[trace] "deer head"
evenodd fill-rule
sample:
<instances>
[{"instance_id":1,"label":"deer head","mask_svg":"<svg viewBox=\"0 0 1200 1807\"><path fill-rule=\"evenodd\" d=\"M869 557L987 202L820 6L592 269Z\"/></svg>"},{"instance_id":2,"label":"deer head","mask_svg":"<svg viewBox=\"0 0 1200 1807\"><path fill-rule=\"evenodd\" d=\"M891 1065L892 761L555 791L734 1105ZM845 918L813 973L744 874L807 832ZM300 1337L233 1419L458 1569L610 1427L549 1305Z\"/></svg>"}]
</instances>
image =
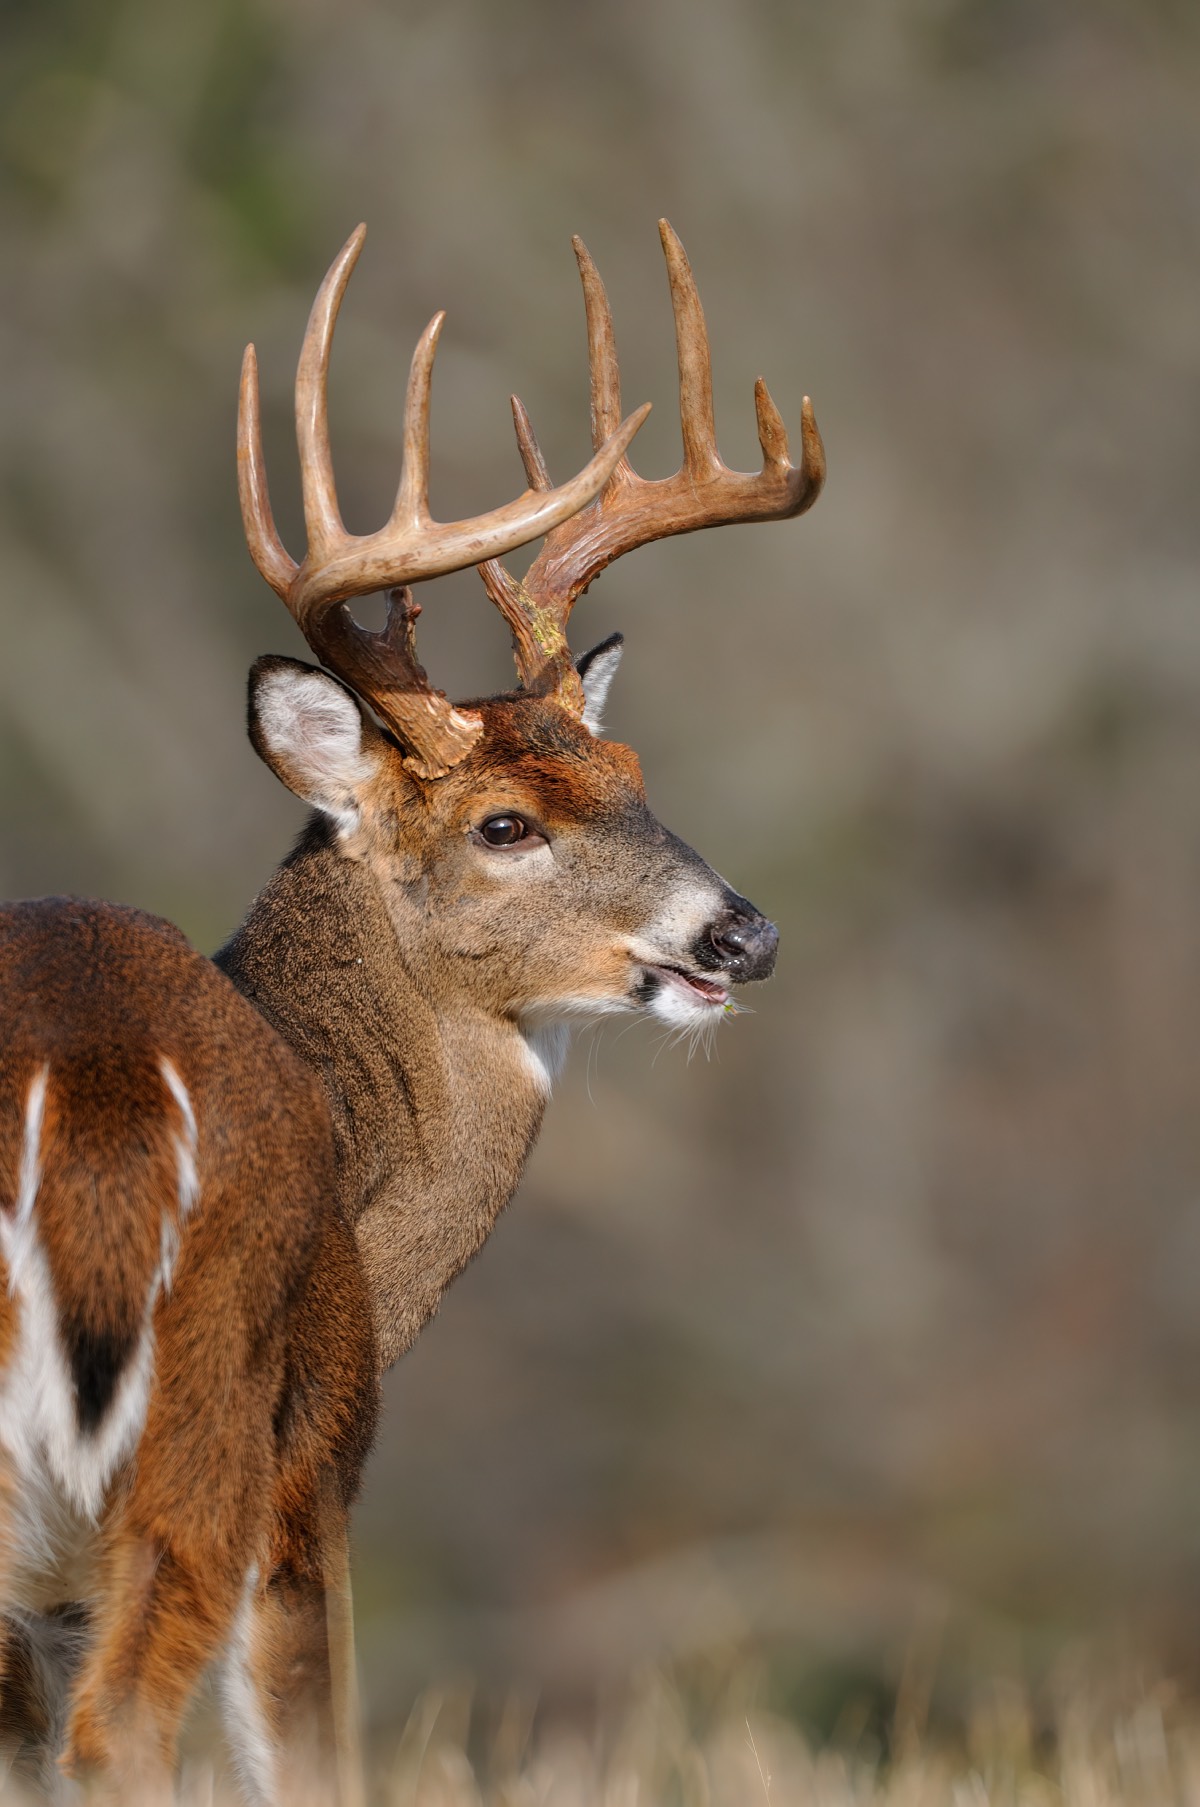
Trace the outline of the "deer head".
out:
<instances>
[{"instance_id":1,"label":"deer head","mask_svg":"<svg viewBox=\"0 0 1200 1807\"><path fill-rule=\"evenodd\" d=\"M674 478L650 482L634 475L625 451L647 408L620 422L619 376L608 299L583 244L574 242L584 285L590 355L594 459L571 483L553 488L523 405L512 403L529 489L514 502L472 522L433 524L426 504L429 380L441 316L424 333L411 364L401 485L389 525L363 539L347 534L338 513L329 451L325 391L333 322L364 236L360 227L329 271L315 303L300 360L295 405L309 549L298 566L282 548L271 517L261 456L253 347L245 354L238 463L247 536L258 568L286 603L327 672L275 657L258 662L251 679L251 733L255 748L287 786L321 813L331 845L372 872L416 981L446 1004L510 1021L535 1040L544 1024L575 1014L643 1008L684 1031L714 1025L730 1004L730 985L770 975L778 937L772 924L651 815L635 753L599 737L604 699L621 654L617 635L574 662L565 634L574 600L611 559L650 540L732 521L788 518L812 506L825 476L821 442L807 397L803 405L801 465L791 466L783 423L760 379L755 393L764 467L755 475L728 470L715 448L708 342L702 309L682 245L661 222L676 323L684 463ZM411 580L474 563L512 631L520 688L507 695L452 707L430 684L416 658ZM371 634L351 618L346 599L389 586L387 626ZM521 583L497 562L505 550L544 534L543 550Z\"/></svg>"}]
</instances>

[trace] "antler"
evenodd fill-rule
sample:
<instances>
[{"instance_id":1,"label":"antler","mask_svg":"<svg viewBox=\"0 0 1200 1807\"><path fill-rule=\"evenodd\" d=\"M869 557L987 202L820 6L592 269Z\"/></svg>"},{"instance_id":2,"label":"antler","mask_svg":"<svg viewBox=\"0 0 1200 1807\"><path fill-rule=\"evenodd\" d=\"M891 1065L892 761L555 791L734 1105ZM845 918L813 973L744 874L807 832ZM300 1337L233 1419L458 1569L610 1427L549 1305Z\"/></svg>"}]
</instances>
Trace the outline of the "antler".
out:
<instances>
[{"instance_id":1,"label":"antler","mask_svg":"<svg viewBox=\"0 0 1200 1807\"><path fill-rule=\"evenodd\" d=\"M640 478L623 455L596 502L550 533L523 581L515 580L496 558L479 567L489 595L512 629L517 667L525 688L556 692L564 704L582 712L582 691L567 649L566 628L575 599L610 562L631 549L663 537L732 522L790 518L807 510L819 495L825 476L824 450L809 397L802 399L800 466L791 466L786 429L761 377L755 383L755 404L763 464L759 473L734 472L723 463L717 449L713 411L710 349L702 306L684 248L666 219L658 222L671 290L677 349L684 461L676 475L659 481ZM620 419L620 381L611 311L601 278L581 239L572 240L583 284L588 333L593 446L599 448ZM549 494L550 478L526 411L517 397L511 398L519 448L531 487Z\"/></svg>"},{"instance_id":2,"label":"antler","mask_svg":"<svg viewBox=\"0 0 1200 1807\"><path fill-rule=\"evenodd\" d=\"M645 406L596 444L595 457L574 479L556 489L537 483L515 500L487 514L454 523L434 523L428 508L428 433L431 372L444 314L434 315L413 354L406 398L402 473L393 512L383 529L361 536L348 533L339 513L328 434L327 381L332 337L341 301L366 235L360 224L330 268L314 302L300 356L295 389L296 423L308 547L299 566L283 547L271 511L262 450L257 362L253 345L247 347L242 370L238 431L239 491L247 542L257 568L287 606L318 658L353 688L397 735L408 750L407 764L421 777L441 776L465 756L482 729L478 715L454 709L431 685L416 658L412 626L420 610L405 587L408 583L479 563L541 537L594 499L612 475L648 411ZM359 626L343 605L347 599L393 586L385 629L375 634Z\"/></svg>"}]
</instances>

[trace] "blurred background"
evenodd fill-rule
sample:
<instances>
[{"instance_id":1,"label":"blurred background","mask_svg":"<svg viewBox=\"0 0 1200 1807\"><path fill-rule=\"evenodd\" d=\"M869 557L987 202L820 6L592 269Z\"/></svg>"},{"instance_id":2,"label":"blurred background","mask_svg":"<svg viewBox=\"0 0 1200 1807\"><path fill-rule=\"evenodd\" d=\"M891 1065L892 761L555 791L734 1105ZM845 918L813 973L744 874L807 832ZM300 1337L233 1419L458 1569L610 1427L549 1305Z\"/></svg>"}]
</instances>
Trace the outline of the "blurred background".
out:
<instances>
[{"instance_id":1,"label":"blurred background","mask_svg":"<svg viewBox=\"0 0 1200 1807\"><path fill-rule=\"evenodd\" d=\"M1200 344L1200 12L1179 0L710 0L553 4L548 0L207 0L7 0L0 25L0 445L0 890L107 894L171 916L205 949L222 941L301 825L299 807L255 760L243 733L244 672L255 654L303 647L244 553L234 491L233 410L241 346L256 339L266 388L268 465L285 540L300 548L289 390L308 305L328 261L360 218L371 231L340 325L331 386L337 469L348 524L366 532L391 504L407 357L432 310L450 309L434 390L433 508L443 519L493 506L522 488L506 397L521 392L559 478L588 453L584 322L568 237L583 233L611 290L628 404L655 402L634 456L654 476L678 462L671 319L654 221L667 214L686 242L709 316L724 455L754 463L752 380L761 370L792 427L811 391L830 455L828 492L801 522L719 531L646 549L606 573L575 614L576 645L627 631L609 727L639 749L656 811L781 924L780 968L704 1063L637 1027L580 1039L520 1195L397 1372L357 1524L358 1611L368 1709L385 1729L430 1677L463 1673L571 1708L653 1663L716 1667L743 1656L817 1724L912 1672L913 1652L937 1647L939 1673L1047 1663L1078 1638L1191 1656L1200 1636ZM425 594L421 649L436 683L465 695L511 682L505 632L470 573Z\"/></svg>"}]
</instances>

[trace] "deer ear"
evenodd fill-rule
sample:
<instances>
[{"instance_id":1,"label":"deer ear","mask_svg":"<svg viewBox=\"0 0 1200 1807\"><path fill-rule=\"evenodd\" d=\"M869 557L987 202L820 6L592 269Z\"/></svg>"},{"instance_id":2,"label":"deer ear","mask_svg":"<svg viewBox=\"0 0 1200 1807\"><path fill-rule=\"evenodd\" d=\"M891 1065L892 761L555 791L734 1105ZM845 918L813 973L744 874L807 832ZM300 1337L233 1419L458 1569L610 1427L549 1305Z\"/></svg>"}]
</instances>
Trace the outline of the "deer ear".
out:
<instances>
[{"instance_id":1,"label":"deer ear","mask_svg":"<svg viewBox=\"0 0 1200 1807\"><path fill-rule=\"evenodd\" d=\"M273 654L255 661L249 680L249 733L254 749L280 780L298 797L332 817L343 832L348 832L359 824L361 789L377 772L382 735L364 716L355 698L341 683L318 668Z\"/></svg>"},{"instance_id":2,"label":"deer ear","mask_svg":"<svg viewBox=\"0 0 1200 1807\"><path fill-rule=\"evenodd\" d=\"M576 669L582 682L585 700L583 723L595 736L602 731L602 717L609 689L620 661L623 649L623 634L615 633L576 660Z\"/></svg>"}]
</instances>

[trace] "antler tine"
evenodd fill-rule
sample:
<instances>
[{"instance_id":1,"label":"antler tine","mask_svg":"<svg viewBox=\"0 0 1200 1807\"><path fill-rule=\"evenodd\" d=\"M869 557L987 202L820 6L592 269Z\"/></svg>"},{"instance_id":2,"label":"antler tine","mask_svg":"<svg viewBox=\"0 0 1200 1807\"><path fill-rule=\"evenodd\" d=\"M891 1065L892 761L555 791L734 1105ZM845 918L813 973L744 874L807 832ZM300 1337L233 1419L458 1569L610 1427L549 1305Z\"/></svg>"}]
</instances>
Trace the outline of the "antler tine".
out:
<instances>
[{"instance_id":1,"label":"antler tine","mask_svg":"<svg viewBox=\"0 0 1200 1807\"><path fill-rule=\"evenodd\" d=\"M262 444L260 398L255 345L249 344L244 352L239 395L237 461L239 495L247 543L254 563L262 576L281 598L286 599L291 584L299 568L284 548L276 527L270 502Z\"/></svg>"},{"instance_id":2,"label":"antler tine","mask_svg":"<svg viewBox=\"0 0 1200 1807\"><path fill-rule=\"evenodd\" d=\"M591 426L593 445L598 447L610 435L621 416L620 379L611 309L603 282L596 266L581 237L575 235L572 241L583 287L589 354L590 398Z\"/></svg>"},{"instance_id":3,"label":"antler tine","mask_svg":"<svg viewBox=\"0 0 1200 1807\"><path fill-rule=\"evenodd\" d=\"M552 486L547 467L527 411L519 397L512 395L510 399L518 445L526 475L531 489L541 491L549 490Z\"/></svg>"},{"instance_id":4,"label":"antler tine","mask_svg":"<svg viewBox=\"0 0 1200 1807\"><path fill-rule=\"evenodd\" d=\"M665 218L659 222L660 237L667 266L675 326L681 419L685 470L700 479L724 467L717 451L712 390L711 355L705 316L690 264L682 243Z\"/></svg>"},{"instance_id":5,"label":"antler tine","mask_svg":"<svg viewBox=\"0 0 1200 1807\"><path fill-rule=\"evenodd\" d=\"M482 561L478 568L490 601L497 607L513 633L519 671L536 671L544 656L521 606L520 587L498 558ZM526 476L531 490L547 492L552 486L547 467L527 410L519 397L514 394L510 398L516 437Z\"/></svg>"},{"instance_id":6,"label":"antler tine","mask_svg":"<svg viewBox=\"0 0 1200 1807\"><path fill-rule=\"evenodd\" d=\"M429 421L431 378L437 345L446 315L441 310L432 319L419 340L412 359L405 403L403 455L401 477L389 525L397 529L418 527L430 520L428 501L429 455Z\"/></svg>"},{"instance_id":7,"label":"antler tine","mask_svg":"<svg viewBox=\"0 0 1200 1807\"><path fill-rule=\"evenodd\" d=\"M802 399L801 417L802 433L802 457L800 470L805 492L799 512L810 507L820 493L826 479L827 467L823 441L818 426L812 401L806 394Z\"/></svg>"},{"instance_id":8,"label":"antler tine","mask_svg":"<svg viewBox=\"0 0 1200 1807\"><path fill-rule=\"evenodd\" d=\"M764 380L760 375L755 382L755 405L758 436L765 464L786 469L790 463L790 449L785 425ZM805 396L803 406L810 417L812 412L809 399Z\"/></svg>"},{"instance_id":9,"label":"antler tine","mask_svg":"<svg viewBox=\"0 0 1200 1807\"><path fill-rule=\"evenodd\" d=\"M330 267L313 303L300 355L295 388L296 435L300 462L304 514L308 541L308 559L320 557L346 535L338 505L329 438L327 387L333 334L344 293L365 241L366 226L360 223Z\"/></svg>"}]
</instances>

